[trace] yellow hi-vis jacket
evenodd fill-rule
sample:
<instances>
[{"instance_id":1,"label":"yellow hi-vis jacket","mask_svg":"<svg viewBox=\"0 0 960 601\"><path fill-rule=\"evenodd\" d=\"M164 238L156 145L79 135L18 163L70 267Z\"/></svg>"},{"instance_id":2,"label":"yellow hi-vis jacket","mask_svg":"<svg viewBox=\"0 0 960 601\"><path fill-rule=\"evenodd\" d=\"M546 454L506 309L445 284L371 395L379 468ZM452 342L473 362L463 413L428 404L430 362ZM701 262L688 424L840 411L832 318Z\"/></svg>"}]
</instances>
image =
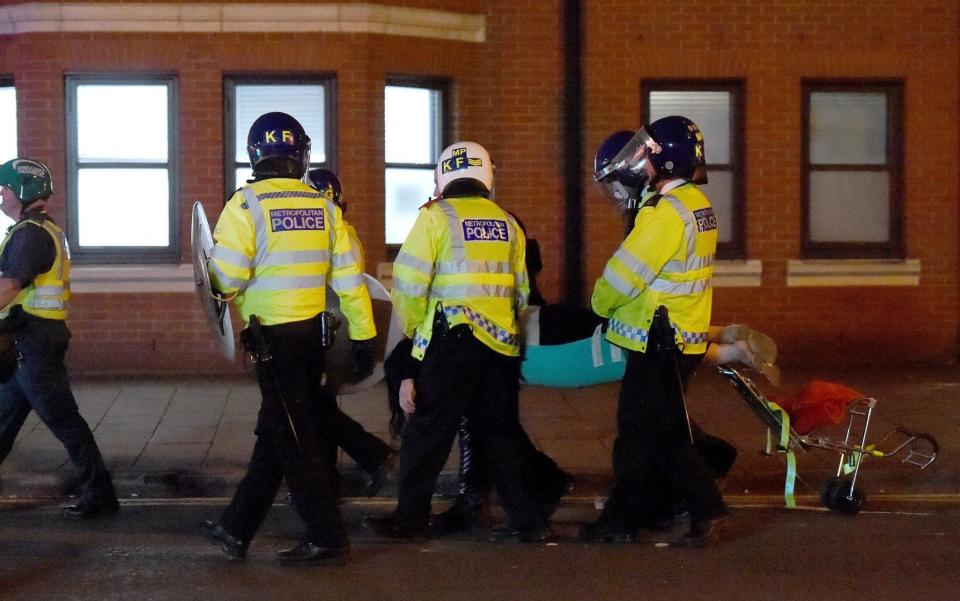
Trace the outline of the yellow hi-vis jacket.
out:
<instances>
[{"instance_id":1,"label":"yellow hi-vis jacket","mask_svg":"<svg viewBox=\"0 0 960 601\"><path fill-rule=\"evenodd\" d=\"M18 223L9 231L0 248L1 254L16 230L26 227L40 227L52 237L56 252L56 257L50 269L44 273L37 275L30 284L21 290L8 306L0 310L0 318L6 317L14 306L21 305L23 310L28 314L48 319L65 320L67 316L67 306L70 295L70 254L68 242L65 233L51 219L41 216L25 219Z\"/></svg>"},{"instance_id":2,"label":"yellow hi-vis jacket","mask_svg":"<svg viewBox=\"0 0 960 601\"><path fill-rule=\"evenodd\" d=\"M344 224L347 230L351 246L354 261L357 265L361 273L365 272L365 255L363 247L355 227L344 219Z\"/></svg>"},{"instance_id":3,"label":"yellow hi-vis jacket","mask_svg":"<svg viewBox=\"0 0 960 601\"><path fill-rule=\"evenodd\" d=\"M475 337L496 352L510 356L519 356L517 316L527 304L529 285L525 262L525 237L514 218L490 200L477 196L432 201L422 208L394 263L392 298L394 309L407 336L414 338L413 357L422 359L431 338L435 311L440 303L450 326L469 324Z\"/></svg>"},{"instance_id":4,"label":"yellow hi-vis jacket","mask_svg":"<svg viewBox=\"0 0 960 601\"><path fill-rule=\"evenodd\" d=\"M223 293L236 293L235 302L244 321L248 323L251 315L257 315L264 325L273 325L310 319L325 310L327 284L337 293L341 300L341 309L349 324L349 337L354 340L366 340L376 335L369 295L361 276L339 208L321 194L298 180L286 178L272 178L246 185L231 197L217 222L209 267L214 285Z\"/></svg>"},{"instance_id":5,"label":"yellow hi-vis jacket","mask_svg":"<svg viewBox=\"0 0 960 601\"><path fill-rule=\"evenodd\" d=\"M712 300L711 280L717 241L717 228L715 215L707 197L693 183L682 182L676 187L667 186L663 195L648 199L637 215L634 228L606 265L603 274L596 282L591 301L593 309L599 315L610 318L606 339L619 346L641 352L646 350L650 326L656 309L662 305L667 308L678 346L687 354L700 354L706 351Z\"/></svg>"}]
</instances>

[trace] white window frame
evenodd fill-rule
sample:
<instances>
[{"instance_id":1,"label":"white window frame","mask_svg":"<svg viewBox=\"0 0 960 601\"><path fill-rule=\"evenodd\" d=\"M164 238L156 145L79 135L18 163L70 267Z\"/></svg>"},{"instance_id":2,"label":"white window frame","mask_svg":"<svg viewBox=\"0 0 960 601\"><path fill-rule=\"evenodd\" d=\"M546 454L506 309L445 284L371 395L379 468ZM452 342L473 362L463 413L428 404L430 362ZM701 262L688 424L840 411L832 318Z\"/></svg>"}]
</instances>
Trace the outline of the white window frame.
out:
<instances>
[{"instance_id":1,"label":"white window frame","mask_svg":"<svg viewBox=\"0 0 960 601\"><path fill-rule=\"evenodd\" d=\"M904 132L903 127L903 81L847 80L811 80L802 80L802 153L801 157L802 187L802 246L801 251L803 259L905 259L905 248L903 234L903 201L902 197ZM888 174L888 206L889 216L887 240L878 242L812 241L810 232L811 212L811 176L818 171L884 172ZM865 163L843 164L813 164L810 159L811 135L811 113L810 96L815 93L875 93L885 94L887 98L885 163L879 164Z\"/></svg>"},{"instance_id":2,"label":"white window frame","mask_svg":"<svg viewBox=\"0 0 960 601\"><path fill-rule=\"evenodd\" d=\"M706 152L708 176L711 171L723 171L731 174L731 223L724 225L731 230L731 240L718 243L717 254L718 259L741 260L746 258L747 244L746 236L745 135L745 106L746 84L740 79L705 80L691 79L653 79L643 81L641 85L644 109L643 122L650 123L650 96L652 92L724 92L730 94L729 151L729 162L724 164L711 163L710 140L706 140Z\"/></svg>"},{"instance_id":3,"label":"white window frame","mask_svg":"<svg viewBox=\"0 0 960 601\"><path fill-rule=\"evenodd\" d=\"M77 263L103 264L152 263L179 263L181 255L180 240L180 215L179 158L178 81L175 75L164 74L118 75L114 74L68 74L66 78L67 126L66 136L67 150L67 232L71 246L72 260ZM140 168L145 167L167 169L169 197L168 202L168 217L169 237L167 246L80 246L79 241L79 197L78 182L80 169L107 168L111 169ZM83 163L78 159L78 129L77 88L86 85L162 85L167 89L168 130L167 135L168 155L165 162L135 161ZM128 212L117 215L116 227L123 228L126 220L136 219L136 190L130 190L130 207Z\"/></svg>"},{"instance_id":4,"label":"white window frame","mask_svg":"<svg viewBox=\"0 0 960 601\"><path fill-rule=\"evenodd\" d=\"M235 153L237 140L236 115L236 86L241 85L281 85L285 86L296 85L320 86L324 88L323 116L324 120L323 161L314 160L318 155L317 141L312 140L311 162L308 168L325 168L335 171L335 133L335 79L332 75L311 73L291 75L239 74L227 74L223 79L224 94L224 201L228 200L234 191L245 183L235 181L237 168L249 167L249 161L237 161Z\"/></svg>"},{"instance_id":5,"label":"white window frame","mask_svg":"<svg viewBox=\"0 0 960 601\"><path fill-rule=\"evenodd\" d=\"M438 101L434 116L435 120L433 134L431 142L432 150L431 163L404 163L388 162L384 154L384 176L385 180L384 197L384 233L385 240L388 227L386 220L386 173L388 169L415 169L433 172L440 153L449 141L449 92L450 84L448 80L440 79L415 78L403 76L393 76L387 78L384 89L384 98L388 87L400 87L424 89L437 93ZM388 242L387 247L389 254L395 254L399 249L401 243L393 242ZM386 151L386 125L384 116L384 147ZM428 198L422 198L424 203Z\"/></svg>"},{"instance_id":6,"label":"white window frame","mask_svg":"<svg viewBox=\"0 0 960 601\"><path fill-rule=\"evenodd\" d=\"M17 139L17 108L16 99L14 101L14 111L11 120L13 124L12 132L14 140L13 148L14 152L14 156L0 156L0 163L17 157L18 150ZM0 75L0 88L9 88L13 90L16 98L16 90L13 77ZM7 116L0 115L0 119L6 120Z\"/></svg>"},{"instance_id":7,"label":"white window frame","mask_svg":"<svg viewBox=\"0 0 960 601\"><path fill-rule=\"evenodd\" d=\"M8 116L4 115L0 115L0 120L8 123L12 123L12 132L14 141L13 146L13 156L0 156L0 164L18 156L17 123L17 107L15 98L14 103L14 109L13 114L8 122ZM10 88L14 90L14 95L16 94L13 77L5 76L0 76L0 88ZM15 222L4 214L0 213L0 231L4 231Z\"/></svg>"}]
</instances>

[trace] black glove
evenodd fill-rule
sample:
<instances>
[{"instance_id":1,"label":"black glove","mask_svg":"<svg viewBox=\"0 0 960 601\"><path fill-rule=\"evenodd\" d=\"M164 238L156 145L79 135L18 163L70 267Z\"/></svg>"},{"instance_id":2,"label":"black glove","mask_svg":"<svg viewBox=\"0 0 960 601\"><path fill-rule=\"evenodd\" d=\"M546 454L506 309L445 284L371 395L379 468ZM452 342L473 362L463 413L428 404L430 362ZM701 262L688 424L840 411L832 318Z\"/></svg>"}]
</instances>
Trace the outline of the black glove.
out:
<instances>
[{"instance_id":1,"label":"black glove","mask_svg":"<svg viewBox=\"0 0 960 601\"><path fill-rule=\"evenodd\" d=\"M363 379L370 375L373 371L375 361L374 358L374 350L370 340L361 341L353 340L349 355L349 367L352 381L358 381Z\"/></svg>"}]
</instances>

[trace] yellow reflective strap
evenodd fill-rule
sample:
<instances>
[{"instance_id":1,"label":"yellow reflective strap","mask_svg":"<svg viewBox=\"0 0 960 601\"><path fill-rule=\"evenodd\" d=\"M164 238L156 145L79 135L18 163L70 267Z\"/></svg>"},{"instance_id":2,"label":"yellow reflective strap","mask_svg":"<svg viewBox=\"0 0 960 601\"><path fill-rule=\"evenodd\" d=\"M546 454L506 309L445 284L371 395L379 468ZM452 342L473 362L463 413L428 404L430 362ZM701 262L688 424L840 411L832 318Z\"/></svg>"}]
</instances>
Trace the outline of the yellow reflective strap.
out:
<instances>
[{"instance_id":1,"label":"yellow reflective strap","mask_svg":"<svg viewBox=\"0 0 960 601\"><path fill-rule=\"evenodd\" d=\"M789 448L790 436L790 419L788 413L776 403L767 400L767 406L773 411L779 413L781 420L780 435L778 449L786 455L786 460L787 466L785 479L784 492L785 505L789 508L796 508L796 502L794 497L796 476L796 458L794 452ZM768 428L767 437L767 453L770 454L771 438L771 433Z\"/></svg>"},{"instance_id":2,"label":"yellow reflective strap","mask_svg":"<svg viewBox=\"0 0 960 601\"><path fill-rule=\"evenodd\" d=\"M796 460L795 453L791 450L787 450L786 454L787 466L787 471L785 481L784 491L785 505L789 508L796 508L796 504L794 494L796 475Z\"/></svg>"}]
</instances>

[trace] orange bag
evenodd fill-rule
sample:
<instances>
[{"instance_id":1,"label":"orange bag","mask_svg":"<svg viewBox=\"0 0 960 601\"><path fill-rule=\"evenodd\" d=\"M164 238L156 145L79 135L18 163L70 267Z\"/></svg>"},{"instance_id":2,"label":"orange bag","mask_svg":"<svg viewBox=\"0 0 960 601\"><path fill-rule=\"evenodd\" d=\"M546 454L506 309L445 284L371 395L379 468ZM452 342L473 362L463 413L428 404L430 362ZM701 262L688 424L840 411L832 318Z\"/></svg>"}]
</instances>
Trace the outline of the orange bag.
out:
<instances>
[{"instance_id":1,"label":"orange bag","mask_svg":"<svg viewBox=\"0 0 960 601\"><path fill-rule=\"evenodd\" d=\"M789 414L792 426L797 433L803 435L821 427L839 424L843 421L847 405L855 399L865 395L844 385L824 381L814 380L809 383L795 399L773 399Z\"/></svg>"}]
</instances>

